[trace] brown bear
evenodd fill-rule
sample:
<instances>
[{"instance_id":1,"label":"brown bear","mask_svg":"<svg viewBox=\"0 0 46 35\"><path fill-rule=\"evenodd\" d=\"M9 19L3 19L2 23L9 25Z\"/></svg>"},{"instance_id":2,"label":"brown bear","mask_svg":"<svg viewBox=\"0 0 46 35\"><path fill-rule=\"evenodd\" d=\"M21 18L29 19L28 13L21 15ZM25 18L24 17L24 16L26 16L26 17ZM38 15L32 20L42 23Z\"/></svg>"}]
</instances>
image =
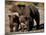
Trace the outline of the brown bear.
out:
<instances>
[{"instance_id":1,"label":"brown bear","mask_svg":"<svg viewBox=\"0 0 46 35\"><path fill-rule=\"evenodd\" d=\"M38 9L34 6L29 6L23 5L19 5L17 6L21 9L19 10L23 9L25 11L22 12L22 16L23 14L26 18L27 20L29 18L29 30L28 31L32 30L34 24L34 20L35 20L37 25L36 24L36 29L39 29L40 19L40 15ZM30 18L28 17L30 16ZM31 19L32 19L32 20L31 21Z\"/></svg>"},{"instance_id":2,"label":"brown bear","mask_svg":"<svg viewBox=\"0 0 46 35\"><path fill-rule=\"evenodd\" d=\"M39 29L40 19L40 15L38 9L36 7L30 6L30 15L32 18L32 20L35 20L37 25L36 24L36 29ZM30 23L29 22L29 24L30 24ZM33 27L33 24L32 25Z\"/></svg>"},{"instance_id":3,"label":"brown bear","mask_svg":"<svg viewBox=\"0 0 46 35\"><path fill-rule=\"evenodd\" d=\"M31 31L33 27L34 24L34 19L36 21L36 24L37 24L36 29L39 29L39 24L40 24L40 15L38 9L35 7L34 6L26 6L26 5L17 5L17 7L15 6L14 9L11 10L12 12L14 11L15 12L15 10L14 9L15 9L15 7L16 7L17 10L18 10L19 16L23 15L23 16L25 16L25 18L26 20L29 20L28 24L29 24L29 28L28 31ZM18 30L19 24L20 24L20 22L18 22L19 21L19 17L18 17L18 20L16 19L17 20L17 23L18 24L16 29ZM16 21L15 22L16 22Z\"/></svg>"}]
</instances>

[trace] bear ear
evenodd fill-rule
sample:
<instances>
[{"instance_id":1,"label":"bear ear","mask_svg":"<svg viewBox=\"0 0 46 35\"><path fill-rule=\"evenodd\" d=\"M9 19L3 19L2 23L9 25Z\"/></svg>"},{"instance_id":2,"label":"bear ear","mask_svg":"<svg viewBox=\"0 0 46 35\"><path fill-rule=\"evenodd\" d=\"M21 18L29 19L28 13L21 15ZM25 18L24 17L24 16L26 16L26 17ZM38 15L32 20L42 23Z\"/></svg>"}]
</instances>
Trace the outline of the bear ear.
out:
<instances>
[{"instance_id":1,"label":"bear ear","mask_svg":"<svg viewBox=\"0 0 46 35\"><path fill-rule=\"evenodd\" d=\"M18 7L25 7L25 5L18 5Z\"/></svg>"},{"instance_id":2,"label":"bear ear","mask_svg":"<svg viewBox=\"0 0 46 35\"><path fill-rule=\"evenodd\" d=\"M11 15L8 15L8 17L11 17Z\"/></svg>"},{"instance_id":3,"label":"bear ear","mask_svg":"<svg viewBox=\"0 0 46 35\"><path fill-rule=\"evenodd\" d=\"M11 9L8 10L11 11Z\"/></svg>"},{"instance_id":4,"label":"bear ear","mask_svg":"<svg viewBox=\"0 0 46 35\"><path fill-rule=\"evenodd\" d=\"M21 7L21 5L18 5L18 7Z\"/></svg>"}]
</instances>

